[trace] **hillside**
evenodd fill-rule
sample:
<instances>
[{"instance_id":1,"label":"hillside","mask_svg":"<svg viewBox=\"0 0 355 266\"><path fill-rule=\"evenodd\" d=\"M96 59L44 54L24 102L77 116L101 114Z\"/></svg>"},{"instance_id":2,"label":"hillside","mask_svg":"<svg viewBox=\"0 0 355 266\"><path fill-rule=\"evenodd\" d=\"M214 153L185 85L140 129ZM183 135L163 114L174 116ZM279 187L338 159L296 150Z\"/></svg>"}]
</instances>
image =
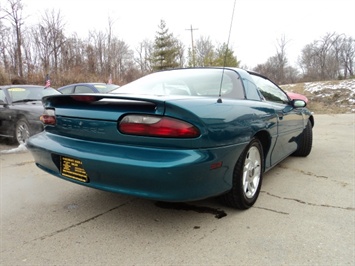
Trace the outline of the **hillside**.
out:
<instances>
[{"instance_id":1,"label":"hillside","mask_svg":"<svg viewBox=\"0 0 355 266\"><path fill-rule=\"evenodd\" d=\"M316 82L310 82L294 84L283 85L280 87L286 91L299 93L305 95L309 100L308 104L308 108L312 111L316 113L328 114L345 113L355 113L355 79L349 79L347 80L339 80Z\"/></svg>"}]
</instances>

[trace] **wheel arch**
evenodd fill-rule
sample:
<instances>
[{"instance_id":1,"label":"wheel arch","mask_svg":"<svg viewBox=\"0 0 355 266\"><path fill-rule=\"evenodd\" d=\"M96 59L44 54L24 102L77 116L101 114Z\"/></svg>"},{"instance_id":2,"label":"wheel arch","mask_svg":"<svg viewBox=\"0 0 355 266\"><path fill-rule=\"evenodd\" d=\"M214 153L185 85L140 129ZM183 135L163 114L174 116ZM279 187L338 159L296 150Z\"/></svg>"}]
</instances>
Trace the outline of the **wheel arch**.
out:
<instances>
[{"instance_id":1,"label":"wheel arch","mask_svg":"<svg viewBox=\"0 0 355 266\"><path fill-rule=\"evenodd\" d=\"M310 123L311 121L312 127L314 127L314 123L315 123L313 115L312 114L309 118Z\"/></svg>"},{"instance_id":2,"label":"wheel arch","mask_svg":"<svg viewBox=\"0 0 355 266\"><path fill-rule=\"evenodd\" d=\"M270 150L271 144L271 139L270 134L265 130L264 130L257 132L254 136L254 138L257 138L261 143L263 151L263 171L265 171L265 166L266 166L265 162L268 154Z\"/></svg>"}]
</instances>

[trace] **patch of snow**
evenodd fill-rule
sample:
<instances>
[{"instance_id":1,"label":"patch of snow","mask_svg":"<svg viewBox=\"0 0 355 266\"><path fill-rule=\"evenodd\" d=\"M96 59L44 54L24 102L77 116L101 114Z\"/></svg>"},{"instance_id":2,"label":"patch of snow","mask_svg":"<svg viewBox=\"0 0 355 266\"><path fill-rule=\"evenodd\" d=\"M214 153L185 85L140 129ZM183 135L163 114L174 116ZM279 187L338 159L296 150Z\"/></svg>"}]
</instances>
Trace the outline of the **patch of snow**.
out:
<instances>
[{"instance_id":1,"label":"patch of snow","mask_svg":"<svg viewBox=\"0 0 355 266\"><path fill-rule=\"evenodd\" d=\"M355 93L355 79L350 79L352 80L345 80L341 81L337 84L331 84L334 83L330 81L320 82L313 82L305 83L305 90L310 92L312 93L320 91L327 89L332 90L343 90L345 89L351 91L351 93Z\"/></svg>"},{"instance_id":2,"label":"patch of snow","mask_svg":"<svg viewBox=\"0 0 355 266\"><path fill-rule=\"evenodd\" d=\"M26 144L21 144L17 147L12 149L1 151L0 152L2 154L18 153L25 152L27 151L27 149L25 145Z\"/></svg>"}]
</instances>

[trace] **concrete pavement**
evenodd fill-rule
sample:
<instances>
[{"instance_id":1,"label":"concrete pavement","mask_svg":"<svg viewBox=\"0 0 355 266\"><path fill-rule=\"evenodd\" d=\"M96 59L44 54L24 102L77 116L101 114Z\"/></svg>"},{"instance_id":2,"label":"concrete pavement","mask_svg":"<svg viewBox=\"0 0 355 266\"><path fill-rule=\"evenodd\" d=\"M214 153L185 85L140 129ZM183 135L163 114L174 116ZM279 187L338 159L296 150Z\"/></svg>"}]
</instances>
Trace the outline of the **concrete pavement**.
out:
<instances>
[{"instance_id":1,"label":"concrete pavement","mask_svg":"<svg viewBox=\"0 0 355 266\"><path fill-rule=\"evenodd\" d=\"M225 207L213 199L189 203L185 205L161 205L156 202L87 188L54 177L37 168L30 153L26 151L11 153L3 152L16 147L1 144L0 165L1 197L0 214L1 228L0 265L174 265L354 265L355 229L354 225L355 215L354 181L355 177L355 114L338 115L315 115L314 141L312 153L306 158L290 157L264 175L262 191L254 207L244 212Z\"/></svg>"}]
</instances>

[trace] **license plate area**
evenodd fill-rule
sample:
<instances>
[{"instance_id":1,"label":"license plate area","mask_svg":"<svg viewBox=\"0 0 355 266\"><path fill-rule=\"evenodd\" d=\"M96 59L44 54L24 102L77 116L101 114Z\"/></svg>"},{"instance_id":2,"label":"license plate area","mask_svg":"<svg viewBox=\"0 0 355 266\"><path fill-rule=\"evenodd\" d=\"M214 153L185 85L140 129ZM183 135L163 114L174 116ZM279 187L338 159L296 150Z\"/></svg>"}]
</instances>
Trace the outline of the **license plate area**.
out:
<instances>
[{"instance_id":1,"label":"license plate area","mask_svg":"<svg viewBox=\"0 0 355 266\"><path fill-rule=\"evenodd\" d=\"M72 158L61 156L60 159L60 169L61 175L78 181L87 183L89 180L88 176L84 168L83 169L83 164L80 160Z\"/></svg>"}]
</instances>

